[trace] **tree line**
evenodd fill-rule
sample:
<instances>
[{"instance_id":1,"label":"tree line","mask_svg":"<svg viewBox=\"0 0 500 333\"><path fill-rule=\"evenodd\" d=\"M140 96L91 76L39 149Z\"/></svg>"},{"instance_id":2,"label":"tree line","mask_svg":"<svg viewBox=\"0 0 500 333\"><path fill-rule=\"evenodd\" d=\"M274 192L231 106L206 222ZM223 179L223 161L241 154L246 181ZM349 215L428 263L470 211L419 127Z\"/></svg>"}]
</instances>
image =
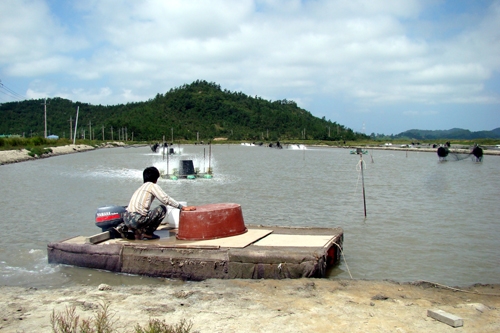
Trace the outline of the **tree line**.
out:
<instances>
[{"instance_id":1,"label":"tree line","mask_svg":"<svg viewBox=\"0 0 500 333\"><path fill-rule=\"evenodd\" d=\"M69 139L75 125L77 106L79 110L77 138L101 140L122 140L149 141L160 140L164 135L168 141L189 140L210 140L221 137L231 140L271 141L286 140L319 140L336 141L347 140L352 141L368 139L367 136L330 120L313 116L310 112L301 108L293 101L285 100L269 101L256 96L252 97L240 92L223 91L218 84L201 80L174 88L163 94L158 93L155 97L147 101L107 106L76 102L58 97L47 99L47 134L52 134ZM44 136L44 99L4 103L0 105L0 134L17 134L25 137Z\"/></svg>"}]
</instances>

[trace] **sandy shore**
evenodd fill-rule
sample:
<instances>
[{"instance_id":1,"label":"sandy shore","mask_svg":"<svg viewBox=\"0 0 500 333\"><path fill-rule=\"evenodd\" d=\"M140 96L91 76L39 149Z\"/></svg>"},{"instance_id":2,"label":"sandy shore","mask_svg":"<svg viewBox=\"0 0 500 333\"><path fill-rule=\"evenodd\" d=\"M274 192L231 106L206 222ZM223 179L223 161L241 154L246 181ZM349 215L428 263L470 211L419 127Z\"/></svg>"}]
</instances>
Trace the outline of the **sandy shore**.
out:
<instances>
[{"instance_id":1,"label":"sandy shore","mask_svg":"<svg viewBox=\"0 0 500 333\"><path fill-rule=\"evenodd\" d=\"M478 285L467 288L463 291L456 291L426 283L404 284L381 281L308 279L292 280L208 280L201 282L165 281L165 285L149 286L81 286L58 289L41 289L14 287L0 287L1 332L51 332L50 316L52 312L61 313L70 307L74 307L81 320L93 317L101 304L109 304L109 309L117 321L116 326L119 332L131 332L136 323L145 326L149 319L165 320L169 324L177 324L182 319L190 320L193 325L192 331L207 332L458 332L500 332L500 285ZM456 328L427 316L428 309L440 309L463 319L463 327Z\"/></svg>"},{"instance_id":2,"label":"sandy shore","mask_svg":"<svg viewBox=\"0 0 500 333\"><path fill-rule=\"evenodd\" d=\"M40 157L32 157L29 155L29 151L25 149L0 151L0 165L5 164L21 162L30 160L34 160L54 156L86 151L93 150L99 148L111 148L113 147L124 146L124 143L120 142L109 142L100 146L96 147L88 145L70 145L54 147L51 147L52 151L51 153L45 154Z\"/></svg>"}]
</instances>

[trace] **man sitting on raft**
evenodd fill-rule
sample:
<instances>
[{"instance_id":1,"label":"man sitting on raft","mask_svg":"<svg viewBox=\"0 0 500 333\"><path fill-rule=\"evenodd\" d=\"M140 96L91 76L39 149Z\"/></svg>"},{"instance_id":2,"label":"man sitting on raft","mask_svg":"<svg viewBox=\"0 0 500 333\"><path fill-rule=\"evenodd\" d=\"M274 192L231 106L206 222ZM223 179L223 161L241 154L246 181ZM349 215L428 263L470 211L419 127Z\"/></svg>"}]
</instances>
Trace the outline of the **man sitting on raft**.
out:
<instances>
[{"instance_id":1,"label":"man sitting on raft","mask_svg":"<svg viewBox=\"0 0 500 333\"><path fill-rule=\"evenodd\" d=\"M161 238L154 233L166 215L167 209L165 205L169 205L184 211L192 211L196 210L196 206L183 206L164 192L160 186L156 184L160 174L157 168L153 167L148 167L143 172L144 184L134 192L124 214L124 222L127 227L133 231L136 240L148 240ZM151 210L152 201L156 198L163 204Z\"/></svg>"}]
</instances>

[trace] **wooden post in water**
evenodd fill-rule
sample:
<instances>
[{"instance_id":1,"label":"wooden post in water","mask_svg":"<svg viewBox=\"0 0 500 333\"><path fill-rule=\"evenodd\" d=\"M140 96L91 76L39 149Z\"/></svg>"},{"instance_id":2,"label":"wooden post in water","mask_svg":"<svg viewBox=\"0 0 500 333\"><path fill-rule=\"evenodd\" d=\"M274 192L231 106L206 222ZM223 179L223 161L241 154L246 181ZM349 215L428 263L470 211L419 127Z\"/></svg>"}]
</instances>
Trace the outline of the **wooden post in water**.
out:
<instances>
[{"instance_id":1,"label":"wooden post in water","mask_svg":"<svg viewBox=\"0 0 500 333\"><path fill-rule=\"evenodd\" d=\"M211 165L211 141L209 144L209 155L208 160L209 158L208 163L208 174L212 175L210 174L212 174Z\"/></svg>"},{"instance_id":2,"label":"wooden post in water","mask_svg":"<svg viewBox=\"0 0 500 333\"><path fill-rule=\"evenodd\" d=\"M165 134L163 137L163 143L162 145L163 149L162 153L163 157L163 161L165 158ZM167 169L167 173L168 175L168 171Z\"/></svg>"},{"instance_id":3,"label":"wooden post in water","mask_svg":"<svg viewBox=\"0 0 500 333\"><path fill-rule=\"evenodd\" d=\"M169 153L167 150L167 176L169 176Z\"/></svg>"},{"instance_id":4,"label":"wooden post in water","mask_svg":"<svg viewBox=\"0 0 500 333\"><path fill-rule=\"evenodd\" d=\"M364 214L365 218L367 216L366 209L366 201L365 194L364 177L364 170L363 172L364 167L364 163L362 157L362 151L360 148L359 153L360 157L360 161L362 180L362 186L363 198L364 210Z\"/></svg>"}]
</instances>

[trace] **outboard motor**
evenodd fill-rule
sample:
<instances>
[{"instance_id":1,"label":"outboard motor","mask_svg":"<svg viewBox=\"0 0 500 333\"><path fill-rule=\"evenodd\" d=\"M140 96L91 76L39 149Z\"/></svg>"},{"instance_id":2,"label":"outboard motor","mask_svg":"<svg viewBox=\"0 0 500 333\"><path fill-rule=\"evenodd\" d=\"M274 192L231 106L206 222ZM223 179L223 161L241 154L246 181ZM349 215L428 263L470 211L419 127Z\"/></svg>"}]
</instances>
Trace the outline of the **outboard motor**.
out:
<instances>
[{"instance_id":1,"label":"outboard motor","mask_svg":"<svg viewBox=\"0 0 500 333\"><path fill-rule=\"evenodd\" d=\"M119 238L122 236L112 227L116 227L123 222L123 215L125 211L126 206L106 206L98 208L95 217L95 223L97 227L101 228L103 233L109 230L111 238Z\"/></svg>"}]
</instances>

